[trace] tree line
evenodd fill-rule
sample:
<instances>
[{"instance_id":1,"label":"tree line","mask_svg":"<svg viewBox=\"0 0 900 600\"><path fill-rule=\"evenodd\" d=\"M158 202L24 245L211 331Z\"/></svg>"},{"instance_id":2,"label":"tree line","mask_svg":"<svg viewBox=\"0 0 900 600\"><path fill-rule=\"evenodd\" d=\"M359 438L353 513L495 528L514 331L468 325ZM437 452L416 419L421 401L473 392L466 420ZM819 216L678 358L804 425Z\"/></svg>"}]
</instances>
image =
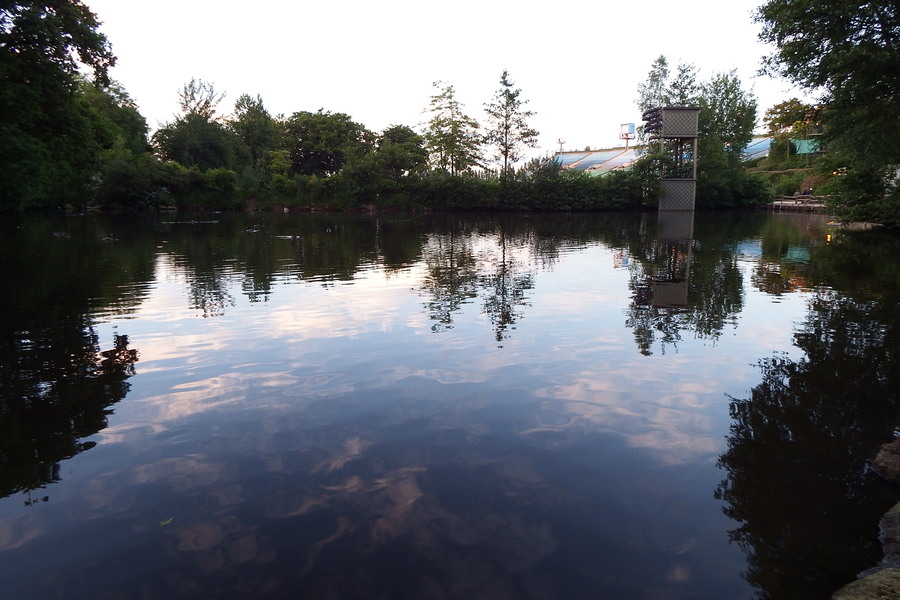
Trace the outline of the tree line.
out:
<instances>
[{"instance_id":1,"label":"tree line","mask_svg":"<svg viewBox=\"0 0 900 600\"><path fill-rule=\"evenodd\" d=\"M259 96L240 95L228 115L218 112L224 96L211 83L195 78L178 91L181 113L151 134L132 97L108 76L116 60L94 14L78 0L49 3L22 1L0 7L0 165L0 210L13 211L88 204L129 207L164 206L191 208L285 207L587 210L636 208L655 201L664 154L650 153L630 169L598 177L563 169L549 157L523 162L526 152L535 146L538 133L528 123L534 115L506 70L496 92L484 106L484 124L469 115L450 84L437 81L427 109L428 121L418 128L400 124L374 132L346 114L323 110L272 116ZM822 94L821 113L828 153L820 168L845 175L834 184L835 207L850 217L897 223L898 183L897 125L898 53L892 43L900 34L897 17L888 1L849 7L834 1L834 12L804 11L804 0L770 0L755 16L763 25L761 37L779 49L765 67ZM732 207L765 202L773 195L774 184L748 173L740 158L756 123L757 103L732 70L700 82L695 66L682 64L673 70L661 55L638 90L638 108L676 104L700 105L698 207ZM857 33L846 37L845 22Z\"/></svg>"},{"instance_id":2,"label":"tree line","mask_svg":"<svg viewBox=\"0 0 900 600\"><path fill-rule=\"evenodd\" d=\"M168 207L206 209L261 208L276 206L360 209L376 207L405 208L584 209L638 207L640 187L627 172L602 180L564 171L546 159L519 166L526 150L535 146L538 133L527 122L533 115L505 70L498 91L485 107L488 123L483 127L467 113L451 85L438 82L426 112L430 116L421 133L407 125L393 125L382 131L372 131L346 114L322 109L272 116L260 96L240 95L227 115L220 112L224 97L211 82L193 78L178 91L180 113L152 134L130 95L108 75L116 59L93 14L78 0L54 3L19 2L0 10L0 157L5 172L0 186L0 210L10 211L92 205L103 207Z\"/></svg>"},{"instance_id":3,"label":"tree line","mask_svg":"<svg viewBox=\"0 0 900 600\"><path fill-rule=\"evenodd\" d=\"M90 204L106 207L166 206L211 209L278 206L359 209L375 207L522 210L574 210L638 208L656 197L653 163L599 177L564 169L548 157L522 163L527 151L535 147L538 133L529 123L533 115L507 71L503 70L496 93L484 106L484 124L468 114L451 84L436 82L420 132L408 125L393 125L382 131L372 131L346 114L321 109L273 116L258 95L241 94L227 115L220 112L224 96L210 82L194 78L178 91L180 113L152 134L131 96L108 76L116 60L94 14L78 0L54 3L18 2L0 9L0 77L4 83L0 97L0 155L5 172L0 189L0 208L13 211Z\"/></svg>"},{"instance_id":4,"label":"tree line","mask_svg":"<svg viewBox=\"0 0 900 600\"><path fill-rule=\"evenodd\" d=\"M160 168L166 171L164 193L170 193L175 202L188 202L195 207L262 205L350 208L384 207L475 208L546 208L569 209L608 208L639 200L627 192L633 178L624 173L607 181L594 181L586 176L563 172L558 166L537 160L516 169L526 149L536 146L537 132L526 123L533 113L524 109L520 93L504 70L497 93L485 109L490 122L483 127L465 111L452 85L437 81L426 112L429 116L421 134L409 125L393 125L380 132L371 130L345 113L324 110L295 112L290 115L271 115L260 96L240 95L229 115L216 114L223 97L211 83L193 79L179 91L181 114L154 133L151 140ZM552 181L557 189L548 204L547 188Z\"/></svg>"},{"instance_id":5,"label":"tree line","mask_svg":"<svg viewBox=\"0 0 900 600\"><path fill-rule=\"evenodd\" d=\"M0 159L4 173L0 181L0 210L13 212L64 207L166 207L212 209L284 207L323 207L345 209L380 207L414 208L579 209L638 207L642 188L631 173L620 173L602 180L563 170L547 159L520 165L525 151L535 146L538 133L527 123L533 115L505 70L497 93L485 106L487 121L484 127L467 114L452 85L437 82L427 112L430 118L420 133L408 125L393 125L382 131L372 131L346 114L322 110L272 116L260 96L240 95L229 114L219 112L224 96L209 82L194 78L178 91L180 113L152 134L131 96L108 76L117 59L94 14L79 0L48 3L25 1L0 6Z\"/></svg>"}]
</instances>

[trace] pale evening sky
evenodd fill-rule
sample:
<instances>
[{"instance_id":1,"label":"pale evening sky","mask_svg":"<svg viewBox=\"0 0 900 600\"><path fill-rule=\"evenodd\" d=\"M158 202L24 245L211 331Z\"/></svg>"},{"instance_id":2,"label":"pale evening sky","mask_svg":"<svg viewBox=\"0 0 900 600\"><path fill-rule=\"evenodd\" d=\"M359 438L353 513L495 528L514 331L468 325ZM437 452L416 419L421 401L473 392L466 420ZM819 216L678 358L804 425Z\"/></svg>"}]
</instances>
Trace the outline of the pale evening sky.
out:
<instances>
[{"instance_id":1,"label":"pale evening sky","mask_svg":"<svg viewBox=\"0 0 900 600\"><path fill-rule=\"evenodd\" d=\"M452 84L467 113L483 123L483 107L498 89L501 72L506 69L536 115L530 122L540 133L540 146L530 154L540 157L559 149L558 139L565 139L564 149L617 147L620 123L641 122L636 104L637 90L658 55L666 55L672 68L680 62L696 64L702 81L717 73L736 69L745 89L753 90L759 101L759 117L770 106L801 93L783 81L757 76L761 58L773 49L759 42L751 14L764 0L638 0L630 2L515 2L495 0L458 0L440 3L407 0L311 2L208 0L83 0L98 17L119 61L111 74L135 100L153 131L178 113L177 92L191 78L205 79L227 94L218 112L228 114L240 94L260 95L272 115L322 109L345 113L375 132L397 123L417 128L429 118L424 113L437 80Z\"/></svg>"}]
</instances>

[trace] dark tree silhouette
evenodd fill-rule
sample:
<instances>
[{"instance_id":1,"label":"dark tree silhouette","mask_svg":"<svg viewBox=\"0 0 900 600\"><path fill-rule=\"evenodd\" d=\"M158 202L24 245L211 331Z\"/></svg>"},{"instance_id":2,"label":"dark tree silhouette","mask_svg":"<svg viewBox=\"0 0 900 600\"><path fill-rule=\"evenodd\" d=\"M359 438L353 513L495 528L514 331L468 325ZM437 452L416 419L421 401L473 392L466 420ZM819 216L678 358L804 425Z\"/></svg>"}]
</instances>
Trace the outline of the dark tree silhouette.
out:
<instances>
[{"instance_id":1,"label":"dark tree silhouette","mask_svg":"<svg viewBox=\"0 0 900 600\"><path fill-rule=\"evenodd\" d=\"M730 535L747 553L749 568L745 576L763 599L823 599L879 561L882 553L877 541L877 521L897 499L896 493L866 468L880 444L890 440L900 422L900 372L896 318L883 322L885 306L880 300L860 301L827 289L816 294L806 321L795 337L795 344L807 354L801 361L779 356L761 360L762 381L746 399L731 398L730 412L734 421L726 450L718 463L728 473L715 495L726 502L725 513L740 524Z\"/></svg>"}]
</instances>

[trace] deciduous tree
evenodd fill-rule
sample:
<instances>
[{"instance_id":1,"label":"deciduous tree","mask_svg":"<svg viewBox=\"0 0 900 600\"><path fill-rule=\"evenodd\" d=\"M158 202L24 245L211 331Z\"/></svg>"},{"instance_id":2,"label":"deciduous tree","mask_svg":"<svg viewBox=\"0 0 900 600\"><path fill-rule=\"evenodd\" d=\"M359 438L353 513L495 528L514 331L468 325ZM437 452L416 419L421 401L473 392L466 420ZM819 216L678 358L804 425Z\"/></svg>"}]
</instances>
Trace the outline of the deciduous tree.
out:
<instances>
[{"instance_id":1,"label":"deciduous tree","mask_svg":"<svg viewBox=\"0 0 900 600\"><path fill-rule=\"evenodd\" d=\"M87 191L101 147L92 140L92 125L78 98L78 70L82 67L89 71L96 82L103 86L109 83L108 70L115 62L109 43L100 31L98 18L79 0L44 2L20 0L0 3L0 161L3 171L0 181L0 208L10 210L47 206L67 201L75 201Z\"/></svg>"},{"instance_id":2,"label":"deciduous tree","mask_svg":"<svg viewBox=\"0 0 900 600\"><path fill-rule=\"evenodd\" d=\"M427 167L427 154L422 136L414 132L410 127L402 125L392 125L376 138L375 149L352 161L342 169L340 176L344 181L344 189L351 188L356 197L351 200L357 203L368 203L383 202L388 204L396 202L409 202L415 191L417 176Z\"/></svg>"},{"instance_id":3,"label":"deciduous tree","mask_svg":"<svg viewBox=\"0 0 900 600\"><path fill-rule=\"evenodd\" d=\"M247 94L242 94L236 102L233 115L228 121L228 126L241 140L249 153L252 169L257 179L263 179L267 166L269 153L275 149L279 138L280 123L273 118L265 107L262 98L258 95L254 98Z\"/></svg>"},{"instance_id":4,"label":"deciduous tree","mask_svg":"<svg viewBox=\"0 0 900 600\"><path fill-rule=\"evenodd\" d=\"M186 167L195 167L202 171L219 168L235 168L238 162L239 142L238 138L220 122L209 120L198 114L191 113L157 130L153 136L153 143L159 153L164 159L177 162Z\"/></svg>"},{"instance_id":5,"label":"deciduous tree","mask_svg":"<svg viewBox=\"0 0 900 600\"><path fill-rule=\"evenodd\" d=\"M638 98L636 102L639 109L643 112L651 109L670 105L670 71L667 58L663 55L659 55L654 61L645 81L638 84Z\"/></svg>"},{"instance_id":6,"label":"deciduous tree","mask_svg":"<svg viewBox=\"0 0 900 600\"><path fill-rule=\"evenodd\" d=\"M763 117L763 122L766 126L769 135L776 136L796 130L798 124L805 125L814 121L818 118L819 108L802 102L795 97L772 106L766 111Z\"/></svg>"},{"instance_id":7,"label":"deciduous tree","mask_svg":"<svg viewBox=\"0 0 900 600\"><path fill-rule=\"evenodd\" d=\"M642 112L655 108L670 106L694 106L698 104L701 93L701 85L697 80L697 70L694 65L687 63L679 63L673 75L665 55L660 55L652 64L646 81L639 84L637 105ZM639 126L639 135L642 141L646 141L646 137L643 132L643 128Z\"/></svg>"},{"instance_id":8,"label":"deciduous tree","mask_svg":"<svg viewBox=\"0 0 900 600\"><path fill-rule=\"evenodd\" d=\"M760 201L760 185L749 179L741 163L741 156L751 139L756 120L757 101L754 95L742 88L741 82L735 71L715 74L710 80L702 84L698 104L700 108L698 150L698 194L697 205L703 207L727 207Z\"/></svg>"},{"instance_id":9,"label":"deciduous tree","mask_svg":"<svg viewBox=\"0 0 900 600\"><path fill-rule=\"evenodd\" d=\"M378 158L377 162L381 170L385 171L389 176L395 179L420 173L427 166L427 152L424 146L424 138L409 127L404 125L393 125L384 131L377 141L377 146L375 154Z\"/></svg>"},{"instance_id":10,"label":"deciduous tree","mask_svg":"<svg viewBox=\"0 0 900 600\"><path fill-rule=\"evenodd\" d=\"M343 113L332 113L321 109L315 113L306 111L294 113L287 121L285 142L290 152L293 169L298 173L308 175L326 176L335 174L349 161L359 158L372 150L374 143L374 135L362 125L353 121L350 116Z\"/></svg>"},{"instance_id":11,"label":"deciduous tree","mask_svg":"<svg viewBox=\"0 0 900 600\"><path fill-rule=\"evenodd\" d=\"M791 139L807 138L811 132L819 132L821 117L821 107L814 106L803 102L795 97L772 106L766 111L763 117L763 124L767 127L767 132L773 139L766 164L770 168L788 168L792 165L791 156L797 153Z\"/></svg>"},{"instance_id":12,"label":"deciduous tree","mask_svg":"<svg viewBox=\"0 0 900 600\"><path fill-rule=\"evenodd\" d=\"M160 155L167 160L175 161L186 167L195 167L202 171L220 168L234 169L238 166L239 156L243 148L238 137L215 116L218 105L225 93L216 93L214 84L193 78L178 91L179 103L182 113L178 118L157 130L153 136L153 142Z\"/></svg>"},{"instance_id":13,"label":"deciduous tree","mask_svg":"<svg viewBox=\"0 0 900 600\"><path fill-rule=\"evenodd\" d=\"M185 83L178 93L180 106L183 116L196 115L213 121L219 103L224 99L225 93L216 91L213 83L200 79L192 78L190 82Z\"/></svg>"},{"instance_id":14,"label":"deciduous tree","mask_svg":"<svg viewBox=\"0 0 900 600\"><path fill-rule=\"evenodd\" d=\"M105 151L118 145L127 149L136 154L149 151L148 128L145 118L141 115L135 102L119 82L111 81L105 88L85 79L80 81L78 91L81 98L92 114L92 119L95 124L95 139Z\"/></svg>"},{"instance_id":15,"label":"deciduous tree","mask_svg":"<svg viewBox=\"0 0 900 600\"><path fill-rule=\"evenodd\" d=\"M737 160L750 141L756 121L757 102L753 93L742 89L741 81L734 70L723 73L718 73L702 85L700 95L698 99L701 110L699 126L700 141L704 146L708 142L724 149L727 154Z\"/></svg>"}]
</instances>

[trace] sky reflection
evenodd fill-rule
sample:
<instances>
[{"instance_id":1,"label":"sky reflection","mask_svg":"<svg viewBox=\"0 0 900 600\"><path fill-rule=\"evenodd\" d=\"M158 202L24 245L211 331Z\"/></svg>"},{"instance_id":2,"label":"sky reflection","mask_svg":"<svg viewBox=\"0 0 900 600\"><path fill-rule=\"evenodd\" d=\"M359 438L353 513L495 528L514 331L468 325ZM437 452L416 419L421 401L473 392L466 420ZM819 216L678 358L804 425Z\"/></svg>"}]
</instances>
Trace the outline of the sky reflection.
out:
<instances>
[{"instance_id":1,"label":"sky reflection","mask_svg":"<svg viewBox=\"0 0 900 600\"><path fill-rule=\"evenodd\" d=\"M173 383L163 393L141 394L142 377L136 380L129 408L140 413L141 421L158 425L209 412L262 408L278 410L299 409L312 399L393 387L409 377L449 384L475 384L499 391L520 387L555 403L553 410L568 416L553 419L571 424L583 418L604 430L620 433L632 446L657 450L667 463L678 464L723 450L723 426L727 421L723 389L752 383L750 359L738 359L727 336L709 344L683 340L676 355L641 357L622 334L627 298L627 270L616 267L616 249L592 246L563 253L548 270L538 270L538 284L525 309L526 317L501 351L488 338L471 335L489 327L476 302L461 306L455 329L435 335L414 291L424 272L420 266L389 272L374 267L357 276L352 285L323 288L311 283L281 285L263 307L229 291L235 305L215 319L191 318L184 293L186 273L164 260L158 262L157 284L138 317L150 328L140 337L141 375L157 374ZM754 358L773 350L773 340L790 341L791 321L803 314L803 297L794 293L796 313L756 311L755 304L769 301L751 290L740 318L740 355ZM483 263L497 260L493 241L482 237L471 245ZM526 251L517 248L515 261L529 261ZM119 439L115 425L105 432L106 439ZM689 355L701 355L704 365L700 371Z\"/></svg>"},{"instance_id":2,"label":"sky reflection","mask_svg":"<svg viewBox=\"0 0 900 600\"><path fill-rule=\"evenodd\" d=\"M424 241L390 267L374 250L347 245L365 237L366 222L346 221L344 240L314 222L302 243L277 235L297 223L265 223L252 235L239 226L231 246L215 238L218 226L158 245L151 284L136 282L141 297L127 315L98 312L95 328L103 340L122 330L140 355L126 398L116 403L106 426L88 438L98 445L63 462L65 473L49 486L50 501L22 510L19 498L0 498L0 588L17 597L143 597L328 598L421 597L747 599L752 591L740 578L746 559L727 539L728 521L713 493L722 476L715 461L726 449L729 396L742 396L758 382L757 359L792 351L792 332L807 310L808 291L779 289L783 302L773 309L772 294L751 286L753 262L745 256L735 271L733 256L709 239L692 256L691 286L736 277L719 307L697 299L704 290L688 287L688 307L638 306L636 286L657 271L658 240L622 237L614 227L595 238L540 237L532 231L486 232L484 224L420 236ZM258 257L242 245L263 244L268 234L281 250L270 271L249 269ZM202 238L211 248L234 247L236 253L213 260L195 247ZM341 269L304 262L315 250ZM633 321L647 325L646 347L638 346ZM47 580L9 574L51 572ZM360 269L345 268L355 256Z\"/></svg>"}]
</instances>

